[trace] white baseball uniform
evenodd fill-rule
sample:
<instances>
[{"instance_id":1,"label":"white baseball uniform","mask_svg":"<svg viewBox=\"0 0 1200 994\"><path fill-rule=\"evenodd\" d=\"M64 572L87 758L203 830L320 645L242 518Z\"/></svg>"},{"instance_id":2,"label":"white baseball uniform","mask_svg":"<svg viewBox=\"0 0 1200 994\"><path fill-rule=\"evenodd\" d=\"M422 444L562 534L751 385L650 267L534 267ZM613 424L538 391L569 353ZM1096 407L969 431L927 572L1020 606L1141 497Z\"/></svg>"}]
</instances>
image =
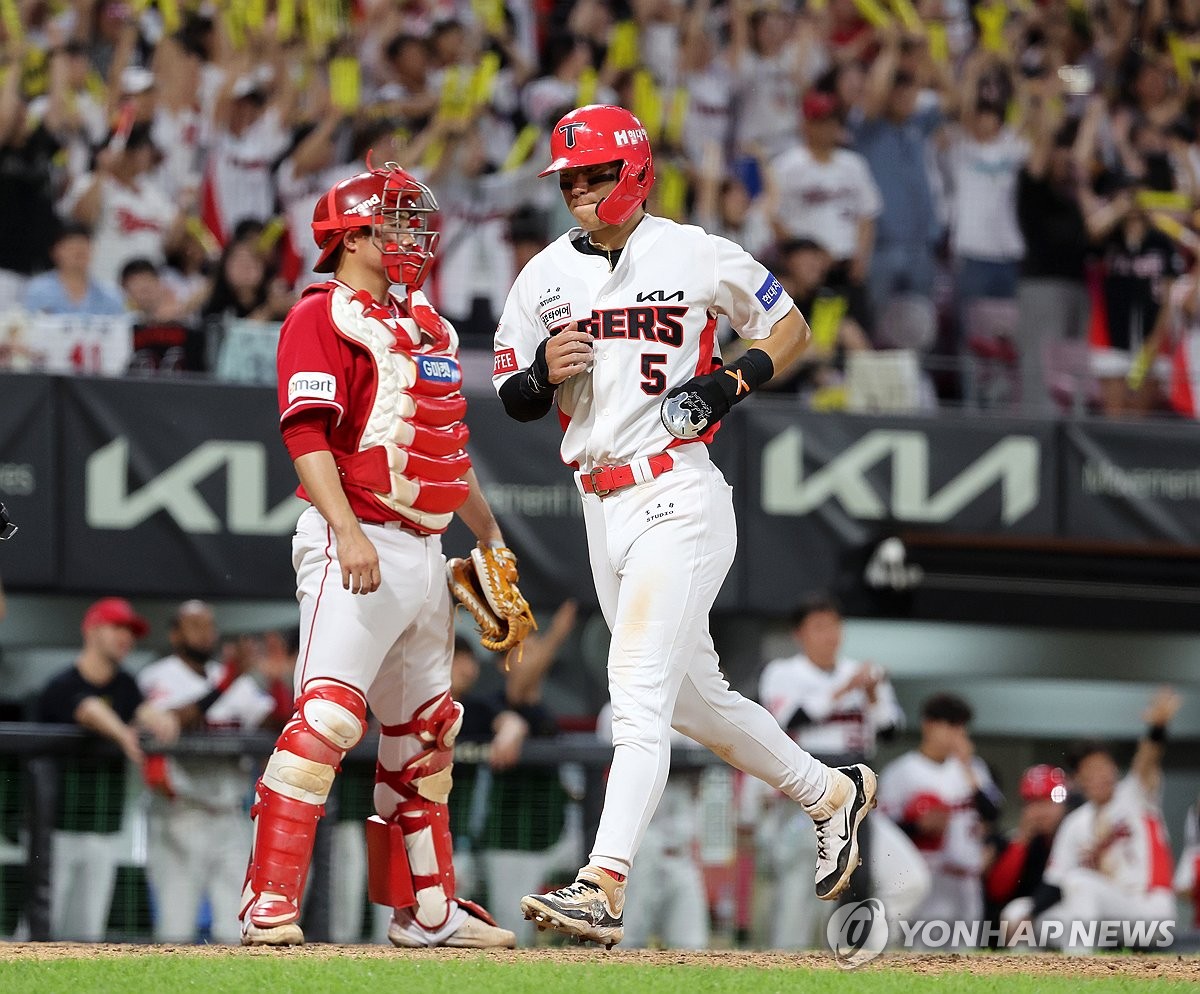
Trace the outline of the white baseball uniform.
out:
<instances>
[{"instance_id":1,"label":"white baseball uniform","mask_svg":"<svg viewBox=\"0 0 1200 994\"><path fill-rule=\"evenodd\" d=\"M586 252L586 237L577 229L558 238L525 267L511 290L496 334L495 387L533 363L540 342L575 315L588 315L579 326L593 335L593 367L558 386L556 400L565 429L560 455L577 470L593 575L600 606L612 632L608 666L615 749L604 806L591 863L619 873L628 870L661 795L669 767L671 726L800 802L816 803L826 786L827 770L790 740L764 708L732 691L721 674L709 630L709 612L734 558L737 531L730 489L702 443L679 444L662 426L659 407L668 390L714 368L716 315L724 312L742 337L761 340L794 306L775 277L737 245L690 226L646 215L617 256ZM604 496L586 492L580 477L610 466L627 466L637 483Z\"/></svg>"},{"instance_id":2,"label":"white baseball uniform","mask_svg":"<svg viewBox=\"0 0 1200 994\"><path fill-rule=\"evenodd\" d=\"M1156 800L1146 794L1139 779L1132 772L1118 783L1111 801L1101 806L1088 802L1066 816L1058 828L1044 874L1044 882L1062 889L1061 903L1047 910L1044 917L1067 923L1066 936L1070 938L1069 923L1107 920L1156 921L1175 920L1175 900L1172 888L1172 855Z\"/></svg>"},{"instance_id":3,"label":"white baseball uniform","mask_svg":"<svg viewBox=\"0 0 1200 994\"><path fill-rule=\"evenodd\" d=\"M147 873L155 894L155 940L161 942L194 942L198 911L206 894L212 906L212 937L217 942L237 943L240 937L236 919L250 844L250 833L244 810L252 779L251 769L242 757L232 756L166 756L165 782L151 796ZM247 674L232 676L221 663L209 660L202 675L175 654L147 665L138 675L139 686L148 701L168 711L196 703L216 688L226 689L205 714L207 729L255 730L274 709L274 700Z\"/></svg>"},{"instance_id":4,"label":"white baseball uniform","mask_svg":"<svg viewBox=\"0 0 1200 994\"><path fill-rule=\"evenodd\" d=\"M801 707L809 720L789 732L803 749L826 758L874 755L877 730L903 726L904 716L889 680L878 685L874 704L859 687L835 697L835 693L855 675L863 663L842 657L831 670L822 669L801 653L769 662L760 676L759 698L785 729ZM816 899L809 884L809 867L816 859L815 837L791 807L772 802L779 798L768 797L758 833L758 850L767 854L775 897L769 942L773 948L806 948L814 943L814 922L822 935L825 920L834 909ZM869 862L874 895L882 899L890 923L908 918L929 894L930 874L919 851L889 818L877 812L865 823L872 838L865 857Z\"/></svg>"},{"instance_id":5,"label":"white baseball uniform","mask_svg":"<svg viewBox=\"0 0 1200 994\"><path fill-rule=\"evenodd\" d=\"M920 836L914 840L932 873L932 886L929 896L914 913L914 917L927 920L972 921L981 919L983 909L982 876L984 854L983 825L974 803L975 790L962 763L952 756L939 764L916 749L899 757L882 771L879 778L878 804L883 813L898 824L912 821L924 805L941 807L949 811L946 830L939 837ZM981 788L990 793L997 792L985 764L976 756L972 761L972 769Z\"/></svg>"}]
</instances>

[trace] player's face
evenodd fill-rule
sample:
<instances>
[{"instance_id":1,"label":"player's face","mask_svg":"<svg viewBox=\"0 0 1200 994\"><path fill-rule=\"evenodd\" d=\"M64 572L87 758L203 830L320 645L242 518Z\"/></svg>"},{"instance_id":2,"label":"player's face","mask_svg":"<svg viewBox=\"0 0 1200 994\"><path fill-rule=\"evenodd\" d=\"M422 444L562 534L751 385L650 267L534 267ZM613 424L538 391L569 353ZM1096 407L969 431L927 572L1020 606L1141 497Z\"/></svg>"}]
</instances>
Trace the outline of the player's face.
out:
<instances>
[{"instance_id":1,"label":"player's face","mask_svg":"<svg viewBox=\"0 0 1200 994\"><path fill-rule=\"evenodd\" d=\"M217 629L212 613L207 611L199 611L182 616L178 623L178 636L182 645L198 654L211 656L217 643Z\"/></svg>"},{"instance_id":2,"label":"player's face","mask_svg":"<svg viewBox=\"0 0 1200 994\"><path fill-rule=\"evenodd\" d=\"M1076 784L1086 799L1096 804L1105 804L1113 796L1119 775L1119 771L1114 761L1107 754L1098 752L1085 757L1080 763L1075 775Z\"/></svg>"},{"instance_id":3,"label":"player's face","mask_svg":"<svg viewBox=\"0 0 1200 994\"><path fill-rule=\"evenodd\" d=\"M122 663L134 646L135 638L132 630L126 626L114 624L102 624L90 629L87 634L87 644L115 666Z\"/></svg>"},{"instance_id":4,"label":"player's face","mask_svg":"<svg viewBox=\"0 0 1200 994\"><path fill-rule=\"evenodd\" d=\"M816 611L807 616L798 629L799 639L807 657L818 665L832 668L842 639L842 621L837 613L829 611Z\"/></svg>"},{"instance_id":5,"label":"player's face","mask_svg":"<svg viewBox=\"0 0 1200 994\"><path fill-rule=\"evenodd\" d=\"M1039 799L1032 801L1026 802L1025 819L1030 830L1038 834L1047 835L1054 834L1065 813L1065 806L1050 799Z\"/></svg>"},{"instance_id":6,"label":"player's face","mask_svg":"<svg viewBox=\"0 0 1200 994\"><path fill-rule=\"evenodd\" d=\"M596 216L596 206L612 192L620 175L620 162L563 170L559 172L559 182L564 201L579 225L586 231L594 231L607 226Z\"/></svg>"}]
</instances>

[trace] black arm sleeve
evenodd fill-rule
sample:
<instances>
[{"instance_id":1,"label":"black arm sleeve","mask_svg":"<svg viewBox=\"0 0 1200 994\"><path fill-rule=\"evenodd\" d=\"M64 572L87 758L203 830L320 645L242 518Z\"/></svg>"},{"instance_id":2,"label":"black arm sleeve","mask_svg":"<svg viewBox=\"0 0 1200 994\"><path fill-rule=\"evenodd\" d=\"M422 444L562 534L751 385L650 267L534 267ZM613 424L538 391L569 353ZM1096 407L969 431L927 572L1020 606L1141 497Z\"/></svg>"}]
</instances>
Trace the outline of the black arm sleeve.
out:
<instances>
[{"instance_id":1,"label":"black arm sleeve","mask_svg":"<svg viewBox=\"0 0 1200 994\"><path fill-rule=\"evenodd\" d=\"M989 822L995 821L999 815L1000 811L999 806L989 797L985 791L980 789L975 791L972 801L976 811L982 820Z\"/></svg>"},{"instance_id":2,"label":"black arm sleeve","mask_svg":"<svg viewBox=\"0 0 1200 994\"><path fill-rule=\"evenodd\" d=\"M783 727L785 731L792 732L808 724L812 724L812 719L808 715L802 706L799 706L785 724L783 722Z\"/></svg>"},{"instance_id":3,"label":"black arm sleeve","mask_svg":"<svg viewBox=\"0 0 1200 994\"><path fill-rule=\"evenodd\" d=\"M1033 907L1030 917L1035 918L1061 900L1062 895L1060 888L1044 882L1039 883L1033 895Z\"/></svg>"},{"instance_id":4,"label":"black arm sleeve","mask_svg":"<svg viewBox=\"0 0 1200 994\"><path fill-rule=\"evenodd\" d=\"M549 381L548 366L545 357L546 339L538 347L534 361L528 368L510 377L500 387L499 396L509 416L521 423L540 419L549 412L553 404L555 388Z\"/></svg>"}]
</instances>

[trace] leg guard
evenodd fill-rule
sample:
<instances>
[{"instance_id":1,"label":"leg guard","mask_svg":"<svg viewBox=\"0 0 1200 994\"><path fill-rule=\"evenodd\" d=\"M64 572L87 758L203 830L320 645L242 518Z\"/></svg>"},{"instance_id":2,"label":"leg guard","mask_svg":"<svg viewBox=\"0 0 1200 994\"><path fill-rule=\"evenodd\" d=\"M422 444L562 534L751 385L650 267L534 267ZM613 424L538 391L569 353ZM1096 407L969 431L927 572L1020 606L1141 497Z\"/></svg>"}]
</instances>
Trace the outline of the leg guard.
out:
<instances>
[{"instance_id":1,"label":"leg guard","mask_svg":"<svg viewBox=\"0 0 1200 994\"><path fill-rule=\"evenodd\" d=\"M414 736L421 750L402 764L399 770L388 770L381 762L377 768L376 809L385 826L368 828L377 842L369 851L372 900L387 897L383 902L395 908L412 907L415 919L422 928L435 931L445 925L452 913L455 884L447 802L452 782L453 744L462 722L462 707L445 692L417 707L414 718L402 724L382 727L383 737ZM408 887L401 881L408 874Z\"/></svg>"},{"instance_id":2,"label":"leg guard","mask_svg":"<svg viewBox=\"0 0 1200 994\"><path fill-rule=\"evenodd\" d=\"M336 772L345 753L360 740L366 729L366 702L356 690L341 684L312 683L298 701L294 716L283 731L256 787L256 802L250 812L254 823L254 838L239 918L245 920L248 913L254 925L265 928L296 921L309 867L317 827Z\"/></svg>"}]
</instances>

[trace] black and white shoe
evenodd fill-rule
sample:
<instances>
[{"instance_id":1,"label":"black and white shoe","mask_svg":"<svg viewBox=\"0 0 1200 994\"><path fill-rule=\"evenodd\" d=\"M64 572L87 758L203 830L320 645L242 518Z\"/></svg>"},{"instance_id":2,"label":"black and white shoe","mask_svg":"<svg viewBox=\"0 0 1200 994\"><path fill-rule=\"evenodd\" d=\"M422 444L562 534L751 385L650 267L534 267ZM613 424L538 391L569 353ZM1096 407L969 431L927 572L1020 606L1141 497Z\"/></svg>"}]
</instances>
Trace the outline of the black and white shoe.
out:
<instances>
[{"instance_id":1,"label":"black and white shoe","mask_svg":"<svg viewBox=\"0 0 1200 994\"><path fill-rule=\"evenodd\" d=\"M534 921L540 930L548 928L576 937L581 941L593 941L610 949L623 938L623 911L625 883L619 882L601 868L589 865L580 870L574 883L566 887L541 895L528 895L521 900L521 909L526 919Z\"/></svg>"},{"instance_id":2,"label":"black and white shoe","mask_svg":"<svg viewBox=\"0 0 1200 994\"><path fill-rule=\"evenodd\" d=\"M820 801L805 810L813 819L817 837L817 855L815 875L815 888L818 899L831 901L837 899L847 887L854 871L861 863L857 835L860 826L869 811L876 806L876 774L863 764L829 770L829 786Z\"/></svg>"}]
</instances>

